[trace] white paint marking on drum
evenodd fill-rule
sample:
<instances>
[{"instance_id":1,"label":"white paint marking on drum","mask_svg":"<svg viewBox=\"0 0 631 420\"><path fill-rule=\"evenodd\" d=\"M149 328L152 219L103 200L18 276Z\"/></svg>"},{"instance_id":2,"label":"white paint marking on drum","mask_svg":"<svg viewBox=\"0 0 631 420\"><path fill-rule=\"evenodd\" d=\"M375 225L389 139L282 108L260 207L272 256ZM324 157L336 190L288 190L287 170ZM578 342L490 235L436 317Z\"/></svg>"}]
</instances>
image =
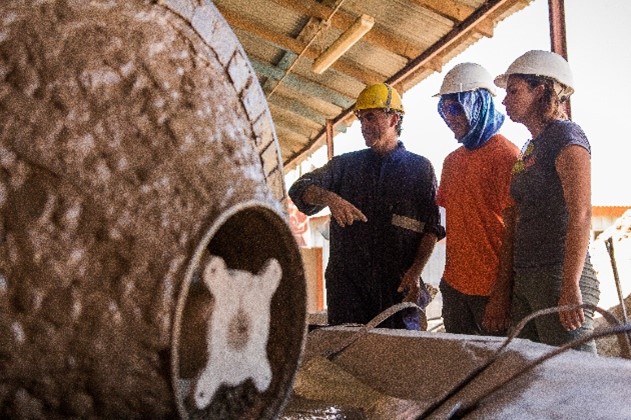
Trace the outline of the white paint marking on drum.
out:
<instances>
[{"instance_id":1,"label":"white paint marking on drum","mask_svg":"<svg viewBox=\"0 0 631 420\"><path fill-rule=\"evenodd\" d=\"M260 392L265 391L271 382L272 375L266 349L270 326L270 310L271 300L282 278L282 269L277 259L269 259L258 274L227 268L222 258L213 256L204 269L203 280L215 300L214 308L209 320L207 335L208 362L198 379L194 391L194 400L198 409L205 409L210 403L220 385L237 386L250 377Z\"/></svg>"}]
</instances>

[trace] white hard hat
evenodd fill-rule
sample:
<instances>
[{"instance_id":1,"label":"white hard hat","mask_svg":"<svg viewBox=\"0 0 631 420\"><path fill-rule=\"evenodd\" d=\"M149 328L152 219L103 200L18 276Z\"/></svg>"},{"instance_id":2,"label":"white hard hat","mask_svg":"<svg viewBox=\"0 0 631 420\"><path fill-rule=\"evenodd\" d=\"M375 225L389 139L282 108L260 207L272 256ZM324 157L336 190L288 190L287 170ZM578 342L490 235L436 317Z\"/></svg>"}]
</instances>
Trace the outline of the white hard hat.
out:
<instances>
[{"instance_id":1,"label":"white hard hat","mask_svg":"<svg viewBox=\"0 0 631 420\"><path fill-rule=\"evenodd\" d=\"M531 50L514 60L505 73L496 77L494 81L497 86L502 88L506 88L509 75L515 74L522 74L548 77L555 80L566 88L562 93L566 96L571 95L574 91L574 85L573 76L568 62L560 55L550 51L536 50Z\"/></svg>"},{"instance_id":2,"label":"white hard hat","mask_svg":"<svg viewBox=\"0 0 631 420\"><path fill-rule=\"evenodd\" d=\"M439 93L432 96L434 96L471 91L483 88L487 89L495 97L495 87L492 76L485 68L477 63L461 63L452 68L444 77Z\"/></svg>"}]
</instances>

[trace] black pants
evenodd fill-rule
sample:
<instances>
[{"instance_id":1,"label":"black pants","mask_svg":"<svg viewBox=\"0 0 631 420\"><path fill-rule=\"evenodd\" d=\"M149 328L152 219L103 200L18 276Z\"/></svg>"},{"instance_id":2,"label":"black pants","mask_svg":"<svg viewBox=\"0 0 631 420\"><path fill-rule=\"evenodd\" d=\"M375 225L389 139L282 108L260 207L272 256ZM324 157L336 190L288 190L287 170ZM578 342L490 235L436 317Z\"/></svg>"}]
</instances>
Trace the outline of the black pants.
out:
<instances>
[{"instance_id":1,"label":"black pants","mask_svg":"<svg viewBox=\"0 0 631 420\"><path fill-rule=\"evenodd\" d=\"M442 306L442 316L446 332L457 334L482 335L496 335L489 333L482 328L482 320L485 308L488 301L488 297L463 294L442 280L439 286L442 294L443 303Z\"/></svg>"}]
</instances>

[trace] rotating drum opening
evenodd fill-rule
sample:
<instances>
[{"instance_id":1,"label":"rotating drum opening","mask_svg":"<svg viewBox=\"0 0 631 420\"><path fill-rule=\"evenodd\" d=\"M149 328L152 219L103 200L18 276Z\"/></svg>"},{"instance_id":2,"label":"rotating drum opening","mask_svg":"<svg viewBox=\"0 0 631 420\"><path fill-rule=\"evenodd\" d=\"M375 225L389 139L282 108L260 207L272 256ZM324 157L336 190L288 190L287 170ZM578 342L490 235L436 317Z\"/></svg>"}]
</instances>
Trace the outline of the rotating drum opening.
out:
<instances>
[{"instance_id":1,"label":"rotating drum opening","mask_svg":"<svg viewBox=\"0 0 631 420\"><path fill-rule=\"evenodd\" d=\"M224 212L208 230L189 265L178 303L174 327L172 361L173 385L181 418L275 418L284 407L300 360L305 335L306 299L305 283L300 254L290 230L283 218L273 209L261 203L246 203Z\"/></svg>"}]
</instances>

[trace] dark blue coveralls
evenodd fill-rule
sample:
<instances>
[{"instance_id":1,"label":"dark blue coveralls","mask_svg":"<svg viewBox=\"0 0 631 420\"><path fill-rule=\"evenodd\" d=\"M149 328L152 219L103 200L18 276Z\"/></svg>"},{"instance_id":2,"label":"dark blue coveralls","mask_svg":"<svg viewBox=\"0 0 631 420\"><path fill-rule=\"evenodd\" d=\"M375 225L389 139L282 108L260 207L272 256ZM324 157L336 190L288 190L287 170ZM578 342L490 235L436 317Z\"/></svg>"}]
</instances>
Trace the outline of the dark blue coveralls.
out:
<instances>
[{"instance_id":1,"label":"dark blue coveralls","mask_svg":"<svg viewBox=\"0 0 631 420\"><path fill-rule=\"evenodd\" d=\"M351 226L341 227L334 221L330 222L330 256L325 275L326 281L329 324L358 323L365 324L381 312L394 304L401 302L404 296L397 289L404 274L414 261L423 233L434 233L440 241L445 235L445 230L440 224L440 214L435 202L436 180L434 170L428 159L410 152L399 142L398 147L387 156L381 157L370 149L348 153L335 157L324 166L302 176L290 188L289 195L299 210L308 215L313 215L324 208L305 203L301 198L307 186L314 185L336 193L362 211L367 218L367 222L356 221ZM380 326L391 328L405 328L400 312Z\"/></svg>"}]
</instances>

